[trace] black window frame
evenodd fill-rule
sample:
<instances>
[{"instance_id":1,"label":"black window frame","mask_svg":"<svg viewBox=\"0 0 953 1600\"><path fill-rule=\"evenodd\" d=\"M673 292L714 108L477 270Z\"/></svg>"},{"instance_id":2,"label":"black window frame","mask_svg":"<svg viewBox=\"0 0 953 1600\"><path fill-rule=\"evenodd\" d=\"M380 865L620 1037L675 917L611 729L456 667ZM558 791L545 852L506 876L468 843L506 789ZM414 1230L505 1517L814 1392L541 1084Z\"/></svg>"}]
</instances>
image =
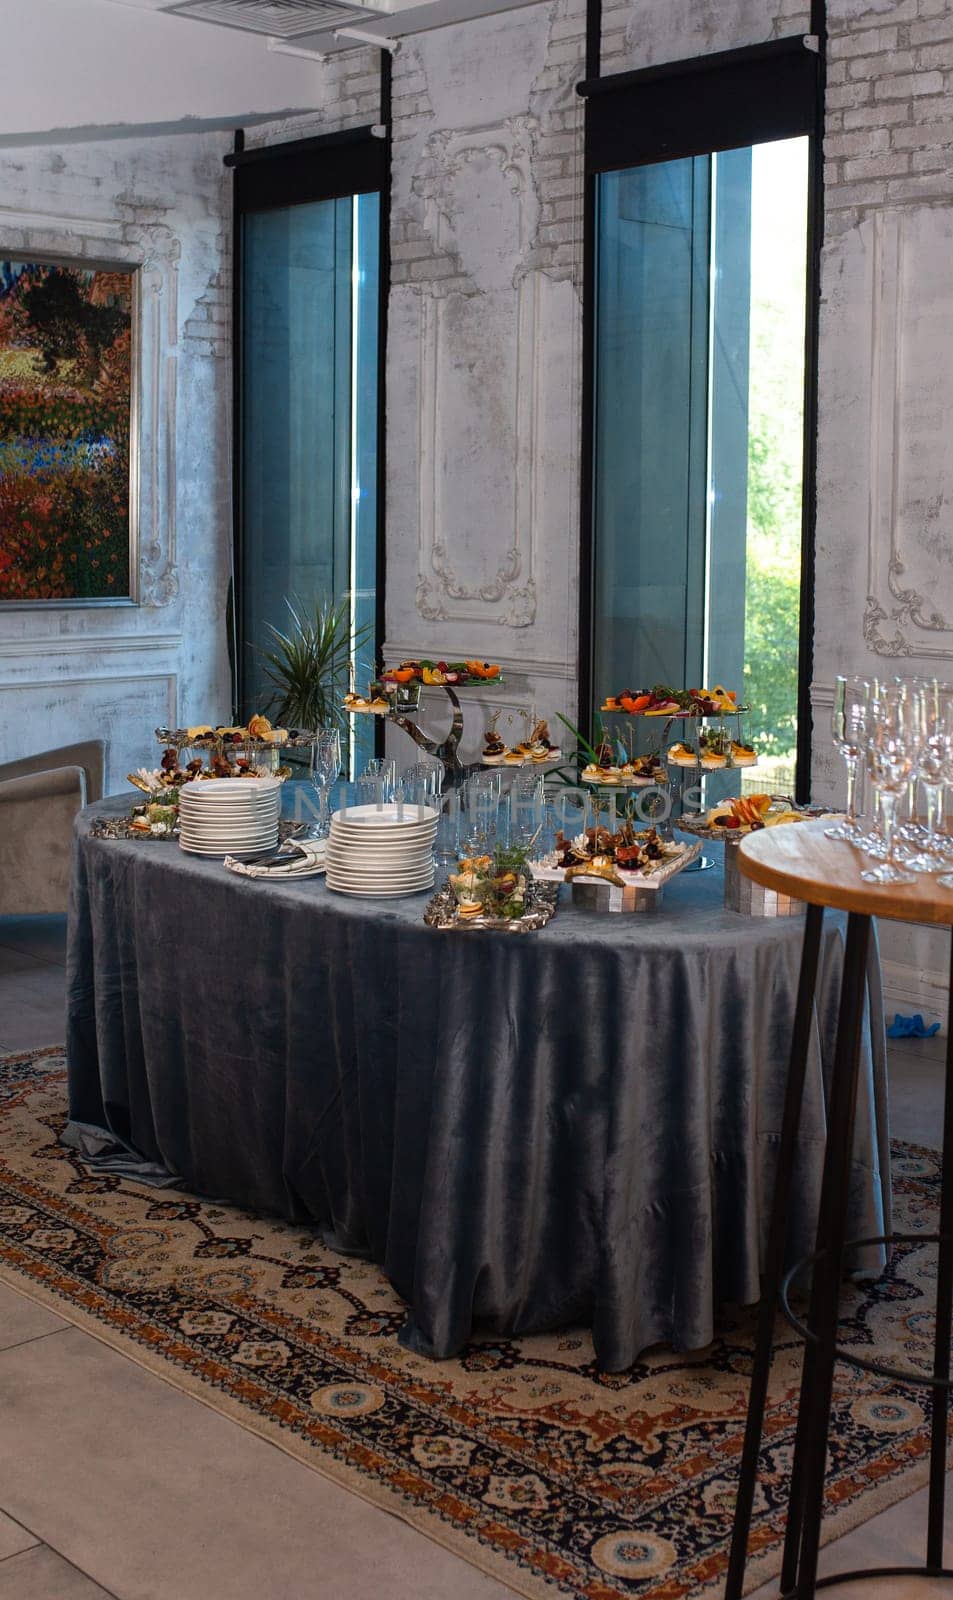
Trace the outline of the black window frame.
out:
<instances>
[{"instance_id":1,"label":"black window frame","mask_svg":"<svg viewBox=\"0 0 953 1600\"><path fill-rule=\"evenodd\" d=\"M233 371L232 448L233 559L230 640L234 713L240 718L246 692L244 654L238 643L244 638L243 594L244 534L242 451L243 427L243 221L246 214L368 193L380 194L377 402L377 489L375 650L383 646L385 627L386 555L386 380L387 314L390 284L390 211L391 171L390 94L391 58L384 50L381 61L381 123L247 150L241 130L236 134L234 151L225 157L225 165L233 170L232 246L233 250L232 331ZM382 745L383 729L376 725L376 746Z\"/></svg>"},{"instance_id":2,"label":"black window frame","mask_svg":"<svg viewBox=\"0 0 953 1600\"><path fill-rule=\"evenodd\" d=\"M597 181L602 173L804 135L811 138L808 191L803 473L796 767L796 799L805 803L810 796L812 731L811 685L813 666L816 493L819 268L823 232L823 138L826 20L824 0L813 0L810 35L789 36L762 44L604 77L599 76L599 0L590 0L585 80L576 86L585 103L583 286L583 365L579 598L578 723L587 738L592 736L594 711L593 692L595 517L594 471Z\"/></svg>"}]
</instances>

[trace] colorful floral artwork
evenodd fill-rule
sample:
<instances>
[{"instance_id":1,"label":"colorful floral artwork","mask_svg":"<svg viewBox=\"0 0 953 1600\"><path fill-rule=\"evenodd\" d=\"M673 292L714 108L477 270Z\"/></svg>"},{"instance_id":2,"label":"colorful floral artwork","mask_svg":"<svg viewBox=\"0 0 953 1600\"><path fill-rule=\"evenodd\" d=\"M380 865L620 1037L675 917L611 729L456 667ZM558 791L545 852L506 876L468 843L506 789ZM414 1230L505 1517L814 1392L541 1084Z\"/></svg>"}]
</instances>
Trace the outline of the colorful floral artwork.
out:
<instances>
[{"instance_id":1,"label":"colorful floral artwork","mask_svg":"<svg viewBox=\"0 0 953 1600\"><path fill-rule=\"evenodd\" d=\"M0 257L0 602L91 602L132 598L130 467L135 280L131 270L62 263L24 262Z\"/></svg>"}]
</instances>

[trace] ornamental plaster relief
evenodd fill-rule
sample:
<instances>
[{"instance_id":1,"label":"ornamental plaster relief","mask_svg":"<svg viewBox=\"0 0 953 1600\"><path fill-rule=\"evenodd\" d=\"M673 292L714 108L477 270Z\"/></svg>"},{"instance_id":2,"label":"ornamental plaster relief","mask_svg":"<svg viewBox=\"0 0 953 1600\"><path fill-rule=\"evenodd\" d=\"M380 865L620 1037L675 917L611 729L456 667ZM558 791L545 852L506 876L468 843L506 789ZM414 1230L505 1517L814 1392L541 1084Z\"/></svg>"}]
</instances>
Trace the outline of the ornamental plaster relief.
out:
<instances>
[{"instance_id":1,"label":"ornamental plaster relief","mask_svg":"<svg viewBox=\"0 0 953 1600\"><path fill-rule=\"evenodd\" d=\"M415 186L423 201L425 225L437 251L453 250L474 293L422 294L420 299L418 556L417 609L429 621L489 621L520 628L532 625L536 614L534 477L538 460L537 421L539 405L539 280L527 267L539 211L531 181L533 118L520 116L491 128L434 134L428 144L426 175Z\"/></svg>"},{"instance_id":2,"label":"ornamental plaster relief","mask_svg":"<svg viewBox=\"0 0 953 1600\"><path fill-rule=\"evenodd\" d=\"M870 358L870 493L867 526L867 599L862 631L869 649L879 656L953 659L953 613L946 603L953 566L953 467L949 447L949 420L953 412L953 382L948 355L953 339L953 315L948 264L953 250L953 206L886 208L861 225L869 236L872 266L872 316Z\"/></svg>"}]
</instances>

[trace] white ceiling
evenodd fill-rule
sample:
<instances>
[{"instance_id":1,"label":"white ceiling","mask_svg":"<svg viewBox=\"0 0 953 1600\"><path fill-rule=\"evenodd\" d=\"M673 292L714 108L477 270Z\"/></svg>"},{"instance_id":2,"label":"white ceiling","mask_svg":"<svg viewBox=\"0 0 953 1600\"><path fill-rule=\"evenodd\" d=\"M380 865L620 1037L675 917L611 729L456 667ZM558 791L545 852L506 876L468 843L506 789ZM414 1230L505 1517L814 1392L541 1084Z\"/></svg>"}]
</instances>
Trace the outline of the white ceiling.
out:
<instances>
[{"instance_id":1,"label":"white ceiling","mask_svg":"<svg viewBox=\"0 0 953 1600\"><path fill-rule=\"evenodd\" d=\"M353 46L363 38L391 43L409 34L531 4L538 0L108 0L112 3L159 13L174 20L205 23L242 31L267 40L271 52L308 53L319 58Z\"/></svg>"},{"instance_id":2,"label":"white ceiling","mask_svg":"<svg viewBox=\"0 0 953 1600\"><path fill-rule=\"evenodd\" d=\"M4 74L4 91L0 99L0 146L10 147L234 127L320 109L322 76L318 62L326 55L379 39L393 42L405 35L535 3L540 0L289 0L199 0L216 12L217 21L197 20L183 9L195 0L26 0L11 6L0 0L4 13L4 61L17 69ZM283 37L261 30L274 22L283 26ZM359 37L339 29L355 27Z\"/></svg>"}]
</instances>

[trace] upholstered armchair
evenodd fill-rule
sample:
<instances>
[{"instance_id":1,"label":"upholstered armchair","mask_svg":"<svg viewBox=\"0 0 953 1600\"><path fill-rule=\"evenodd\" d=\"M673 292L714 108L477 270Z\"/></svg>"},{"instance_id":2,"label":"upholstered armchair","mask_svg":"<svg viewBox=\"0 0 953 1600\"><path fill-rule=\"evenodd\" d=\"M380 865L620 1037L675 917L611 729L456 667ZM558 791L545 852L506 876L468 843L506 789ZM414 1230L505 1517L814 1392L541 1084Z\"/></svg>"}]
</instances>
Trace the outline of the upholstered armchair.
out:
<instances>
[{"instance_id":1,"label":"upholstered armchair","mask_svg":"<svg viewBox=\"0 0 953 1600\"><path fill-rule=\"evenodd\" d=\"M0 766L0 915L66 912L67 907L73 818L80 808L102 797L105 749L103 741L91 740Z\"/></svg>"}]
</instances>

